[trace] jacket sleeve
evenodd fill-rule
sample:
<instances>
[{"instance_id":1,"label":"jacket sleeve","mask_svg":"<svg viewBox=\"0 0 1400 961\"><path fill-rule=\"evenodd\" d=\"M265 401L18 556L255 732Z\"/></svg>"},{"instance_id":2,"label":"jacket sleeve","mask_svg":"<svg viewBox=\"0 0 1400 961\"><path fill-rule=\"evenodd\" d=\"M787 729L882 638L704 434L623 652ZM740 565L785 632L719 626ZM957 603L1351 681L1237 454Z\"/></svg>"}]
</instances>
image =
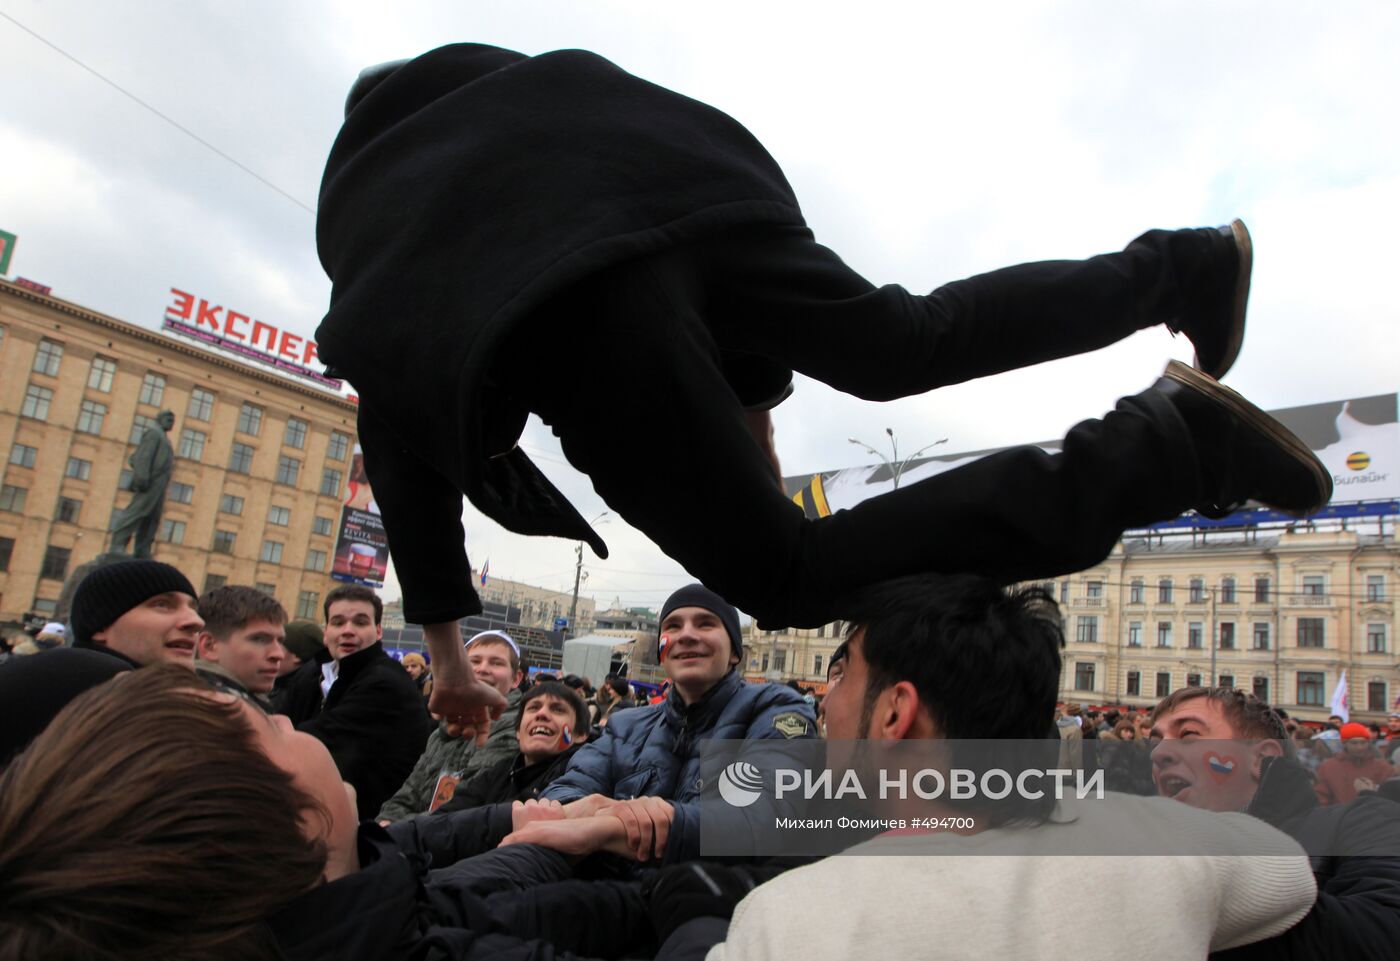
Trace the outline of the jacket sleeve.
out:
<instances>
[{"instance_id":1,"label":"jacket sleeve","mask_svg":"<svg viewBox=\"0 0 1400 961\"><path fill-rule=\"evenodd\" d=\"M391 556L403 591L404 619L412 624L445 623L482 611L473 585L461 519L463 495L451 482L405 447L362 398L358 415L359 438L364 454L364 466L382 516Z\"/></svg>"},{"instance_id":2,"label":"jacket sleeve","mask_svg":"<svg viewBox=\"0 0 1400 961\"><path fill-rule=\"evenodd\" d=\"M433 868L448 867L460 860L494 849L512 830L511 804L506 802L441 814L421 815L391 824L387 830L401 848L420 851L431 856Z\"/></svg>"},{"instance_id":3,"label":"jacket sleeve","mask_svg":"<svg viewBox=\"0 0 1400 961\"><path fill-rule=\"evenodd\" d=\"M541 794L541 798L567 803L594 794L612 796L614 784L612 776L613 762L622 740L615 732L615 728L609 724L601 738L585 745L573 756L565 773L550 784Z\"/></svg>"},{"instance_id":4,"label":"jacket sleeve","mask_svg":"<svg viewBox=\"0 0 1400 961\"><path fill-rule=\"evenodd\" d=\"M774 757L783 755L782 746L792 739L809 740L817 736L816 718L811 706L789 689L773 685L756 686L752 720L742 738L750 744L738 755L764 769L776 766ZM698 801L671 801L674 814L662 864L672 864L700 858L700 806ZM726 824L711 829L741 832L751 831L750 824L772 824L775 817L793 816L797 813L793 801L763 798L743 810L711 808L711 813L727 817ZM799 720L806 727L802 730L797 729Z\"/></svg>"},{"instance_id":5,"label":"jacket sleeve","mask_svg":"<svg viewBox=\"0 0 1400 961\"><path fill-rule=\"evenodd\" d=\"M376 816L376 820L397 821L426 811L440 765L442 738L441 730L435 730L430 736L424 751L403 783L393 796L384 803Z\"/></svg>"}]
</instances>

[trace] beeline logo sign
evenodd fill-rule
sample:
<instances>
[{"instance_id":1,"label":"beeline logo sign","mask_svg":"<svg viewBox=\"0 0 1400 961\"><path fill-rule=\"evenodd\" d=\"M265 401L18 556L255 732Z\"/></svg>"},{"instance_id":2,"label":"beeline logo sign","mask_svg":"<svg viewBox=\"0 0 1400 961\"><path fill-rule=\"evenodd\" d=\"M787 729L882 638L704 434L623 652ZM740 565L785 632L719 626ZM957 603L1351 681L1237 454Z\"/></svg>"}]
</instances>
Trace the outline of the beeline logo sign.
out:
<instances>
[{"instance_id":1,"label":"beeline logo sign","mask_svg":"<svg viewBox=\"0 0 1400 961\"><path fill-rule=\"evenodd\" d=\"M752 764L742 761L736 761L724 768L719 777L718 789L721 796L731 806L743 808L750 805L760 798L762 783L761 771Z\"/></svg>"}]
</instances>

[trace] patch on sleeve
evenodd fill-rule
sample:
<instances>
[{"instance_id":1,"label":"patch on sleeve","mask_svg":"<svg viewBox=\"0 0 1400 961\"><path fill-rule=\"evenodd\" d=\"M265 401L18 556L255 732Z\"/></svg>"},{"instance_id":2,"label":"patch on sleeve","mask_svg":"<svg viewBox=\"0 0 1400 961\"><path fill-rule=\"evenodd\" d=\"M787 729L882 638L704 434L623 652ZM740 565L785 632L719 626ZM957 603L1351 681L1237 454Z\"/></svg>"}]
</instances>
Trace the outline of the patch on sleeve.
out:
<instances>
[{"instance_id":1,"label":"patch on sleeve","mask_svg":"<svg viewBox=\"0 0 1400 961\"><path fill-rule=\"evenodd\" d=\"M773 717L773 728L788 739L804 736L810 731L807 719L801 714L797 712L785 712Z\"/></svg>"}]
</instances>

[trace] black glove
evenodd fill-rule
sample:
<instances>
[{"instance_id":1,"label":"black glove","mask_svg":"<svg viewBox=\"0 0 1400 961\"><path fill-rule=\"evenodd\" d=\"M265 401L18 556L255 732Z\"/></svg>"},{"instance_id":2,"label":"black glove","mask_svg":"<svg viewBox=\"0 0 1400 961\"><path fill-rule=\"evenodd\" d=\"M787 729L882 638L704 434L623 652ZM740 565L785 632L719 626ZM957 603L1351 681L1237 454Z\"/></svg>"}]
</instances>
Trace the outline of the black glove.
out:
<instances>
[{"instance_id":1,"label":"black glove","mask_svg":"<svg viewBox=\"0 0 1400 961\"><path fill-rule=\"evenodd\" d=\"M642 884L641 893L647 904L649 916L661 944L681 925L698 917L730 918L737 904L759 883L747 869L694 861L650 872Z\"/></svg>"}]
</instances>

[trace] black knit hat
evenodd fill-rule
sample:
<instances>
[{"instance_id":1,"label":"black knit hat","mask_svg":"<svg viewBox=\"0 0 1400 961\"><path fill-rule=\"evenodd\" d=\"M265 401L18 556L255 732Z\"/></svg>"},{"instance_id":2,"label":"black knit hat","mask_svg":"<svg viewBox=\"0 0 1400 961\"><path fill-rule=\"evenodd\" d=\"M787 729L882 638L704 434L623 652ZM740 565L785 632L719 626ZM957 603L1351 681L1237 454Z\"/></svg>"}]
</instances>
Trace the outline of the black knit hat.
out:
<instances>
[{"instance_id":1,"label":"black knit hat","mask_svg":"<svg viewBox=\"0 0 1400 961\"><path fill-rule=\"evenodd\" d=\"M717 594L697 582L678 589L664 603L659 620L663 622L670 613L677 609L687 607L698 607L711 612L720 618L730 639L732 652L742 660L742 638L738 613L736 609ZM662 660L659 648L660 635L658 635L658 660Z\"/></svg>"},{"instance_id":2,"label":"black knit hat","mask_svg":"<svg viewBox=\"0 0 1400 961\"><path fill-rule=\"evenodd\" d=\"M324 628L313 621L302 619L292 621L286 625L284 646L293 654L303 661L313 660L319 651L324 649Z\"/></svg>"},{"instance_id":3,"label":"black knit hat","mask_svg":"<svg viewBox=\"0 0 1400 961\"><path fill-rule=\"evenodd\" d=\"M173 566L148 559L134 559L101 566L89 573L78 586L73 596L70 619L74 637L73 646L79 648L93 648L92 635L105 629L127 612L156 595L177 591L197 599L198 594L185 576Z\"/></svg>"}]
</instances>

